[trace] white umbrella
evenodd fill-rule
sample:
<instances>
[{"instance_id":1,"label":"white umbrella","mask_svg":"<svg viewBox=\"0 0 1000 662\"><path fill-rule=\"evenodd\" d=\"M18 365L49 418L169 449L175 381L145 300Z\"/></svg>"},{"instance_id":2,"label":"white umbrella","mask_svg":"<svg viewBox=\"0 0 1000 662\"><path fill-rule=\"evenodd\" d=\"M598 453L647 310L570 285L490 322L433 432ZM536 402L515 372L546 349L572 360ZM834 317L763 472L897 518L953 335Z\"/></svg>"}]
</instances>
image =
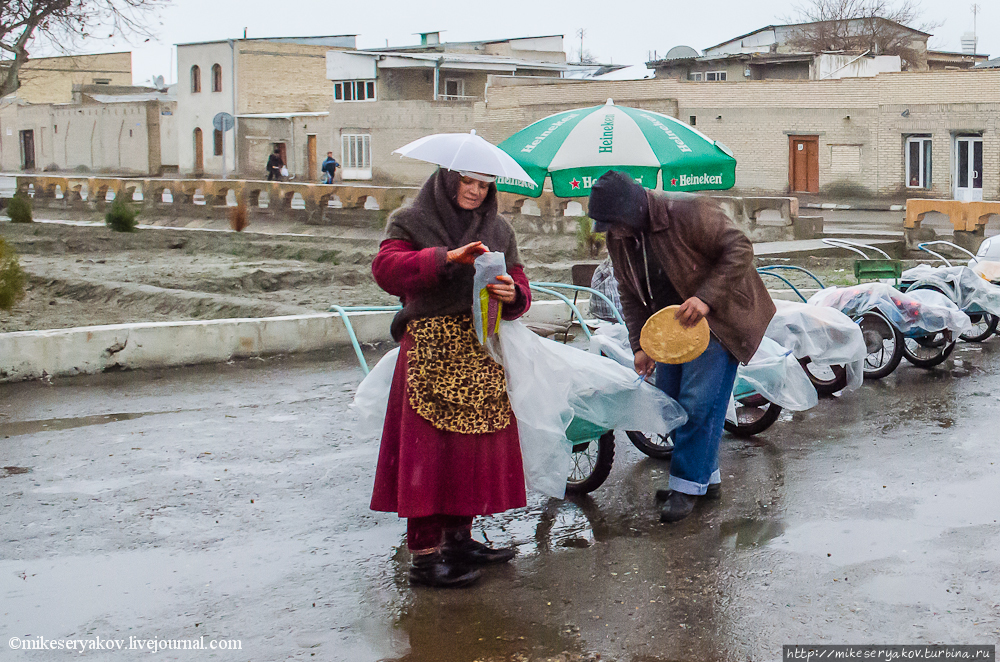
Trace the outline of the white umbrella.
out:
<instances>
[{"instance_id":1,"label":"white umbrella","mask_svg":"<svg viewBox=\"0 0 1000 662\"><path fill-rule=\"evenodd\" d=\"M453 133L435 134L418 139L392 152L403 156L435 164L454 171L475 172L524 183L533 189L534 183L521 166L507 153L479 136L473 130L469 133Z\"/></svg>"}]
</instances>

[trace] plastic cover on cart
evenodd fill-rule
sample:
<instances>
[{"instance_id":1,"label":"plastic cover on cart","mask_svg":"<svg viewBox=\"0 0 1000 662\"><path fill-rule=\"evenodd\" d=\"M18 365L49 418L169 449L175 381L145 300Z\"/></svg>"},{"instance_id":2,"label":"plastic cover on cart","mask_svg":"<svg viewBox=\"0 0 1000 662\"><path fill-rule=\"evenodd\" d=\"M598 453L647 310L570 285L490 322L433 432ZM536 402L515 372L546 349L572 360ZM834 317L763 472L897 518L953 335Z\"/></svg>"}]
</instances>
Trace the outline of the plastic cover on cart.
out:
<instances>
[{"instance_id":1,"label":"plastic cover on cart","mask_svg":"<svg viewBox=\"0 0 1000 662\"><path fill-rule=\"evenodd\" d=\"M987 281L974 270L966 266L938 267L923 264L903 272L902 277L905 281L913 283L907 289L908 294L920 288L934 288L946 293L965 313L988 313L1000 316L1000 287Z\"/></svg>"},{"instance_id":2,"label":"plastic cover on cart","mask_svg":"<svg viewBox=\"0 0 1000 662\"><path fill-rule=\"evenodd\" d=\"M863 383L863 366L867 351L860 326L845 314L833 308L815 306L798 302L774 300L777 310L764 335L793 353L797 359L809 358L811 362L819 366L845 365L848 378L846 390L858 389Z\"/></svg>"},{"instance_id":3,"label":"plastic cover on cart","mask_svg":"<svg viewBox=\"0 0 1000 662\"><path fill-rule=\"evenodd\" d=\"M811 305L834 308L853 318L874 310L880 312L898 330L906 337L915 337L950 330L955 337L971 329L971 320L946 295L930 290L920 290L905 294L884 283L865 283L856 286L826 288L814 294L807 302Z\"/></svg>"},{"instance_id":4,"label":"plastic cover on cart","mask_svg":"<svg viewBox=\"0 0 1000 662\"><path fill-rule=\"evenodd\" d=\"M996 261L980 261L970 260L970 267L973 271L986 280L992 283L1000 282L1000 262Z\"/></svg>"},{"instance_id":5,"label":"plastic cover on cart","mask_svg":"<svg viewBox=\"0 0 1000 662\"><path fill-rule=\"evenodd\" d=\"M745 380L761 395L771 402L791 411L802 411L810 409L818 403L817 391L792 351L783 347L777 342L765 336L749 364L738 366L737 379Z\"/></svg>"}]
</instances>

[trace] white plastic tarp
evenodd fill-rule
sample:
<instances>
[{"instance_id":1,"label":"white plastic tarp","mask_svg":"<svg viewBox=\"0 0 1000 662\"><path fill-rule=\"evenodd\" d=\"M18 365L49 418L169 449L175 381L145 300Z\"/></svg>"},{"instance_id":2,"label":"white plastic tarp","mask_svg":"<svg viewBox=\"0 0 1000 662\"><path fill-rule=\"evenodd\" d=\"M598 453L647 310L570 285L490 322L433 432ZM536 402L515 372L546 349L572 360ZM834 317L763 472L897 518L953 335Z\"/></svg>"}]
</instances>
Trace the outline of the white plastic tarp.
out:
<instances>
[{"instance_id":1,"label":"white plastic tarp","mask_svg":"<svg viewBox=\"0 0 1000 662\"><path fill-rule=\"evenodd\" d=\"M966 313L988 313L1000 316L1000 286L994 285L986 280L973 269L965 266L938 267L922 264L903 272L902 279L908 282L913 281L908 290L908 294L919 288L935 288L945 293Z\"/></svg>"},{"instance_id":2,"label":"white plastic tarp","mask_svg":"<svg viewBox=\"0 0 1000 662\"><path fill-rule=\"evenodd\" d=\"M753 357L748 364L739 366L736 379L743 379L755 388L757 392L771 402L791 411L803 411L813 408L818 402L817 391L792 351L783 347L775 341L765 336Z\"/></svg>"},{"instance_id":3,"label":"white plastic tarp","mask_svg":"<svg viewBox=\"0 0 1000 662\"><path fill-rule=\"evenodd\" d=\"M957 337L971 328L971 320L946 296L930 290L919 290L910 294L901 293L889 285L881 283L865 283L855 286L826 288L814 294L807 302L811 305L834 308L851 317L855 317L870 311L876 310L886 317L891 324L905 336L914 337L949 330Z\"/></svg>"}]
</instances>

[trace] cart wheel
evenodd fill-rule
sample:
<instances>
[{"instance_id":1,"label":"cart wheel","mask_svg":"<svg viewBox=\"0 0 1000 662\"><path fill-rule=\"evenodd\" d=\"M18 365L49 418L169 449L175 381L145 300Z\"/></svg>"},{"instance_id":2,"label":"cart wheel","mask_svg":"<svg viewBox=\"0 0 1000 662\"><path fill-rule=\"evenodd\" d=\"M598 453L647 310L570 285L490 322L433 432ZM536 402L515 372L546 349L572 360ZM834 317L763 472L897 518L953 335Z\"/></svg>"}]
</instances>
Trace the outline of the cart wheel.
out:
<instances>
[{"instance_id":1,"label":"cart wheel","mask_svg":"<svg viewBox=\"0 0 1000 662\"><path fill-rule=\"evenodd\" d=\"M898 367L903 355L903 340L901 335L889 322L885 317L875 311L870 311L855 319L862 330L868 353L864 362L864 377L870 379L880 379L889 375Z\"/></svg>"},{"instance_id":2,"label":"cart wheel","mask_svg":"<svg viewBox=\"0 0 1000 662\"><path fill-rule=\"evenodd\" d=\"M996 316L986 313L971 313L969 316L973 325L973 329L959 336L963 341L970 342L983 342L995 333L1000 319Z\"/></svg>"},{"instance_id":3,"label":"cart wheel","mask_svg":"<svg viewBox=\"0 0 1000 662\"><path fill-rule=\"evenodd\" d=\"M573 462L567 482L566 493L572 495L578 495L590 493L600 487L605 481L610 473L613 463L615 450L614 431L608 431L598 439L574 444L572 458Z\"/></svg>"},{"instance_id":4,"label":"cart wheel","mask_svg":"<svg viewBox=\"0 0 1000 662\"><path fill-rule=\"evenodd\" d=\"M831 395L844 389L848 382L846 367L842 365L823 366L813 363L809 357L803 357L799 361L819 395Z\"/></svg>"},{"instance_id":5,"label":"cart wheel","mask_svg":"<svg viewBox=\"0 0 1000 662\"><path fill-rule=\"evenodd\" d=\"M951 338L950 332L945 331L914 338L905 338L903 345L903 354L907 361L918 367L925 368L931 368L944 362L951 354L956 344Z\"/></svg>"},{"instance_id":6,"label":"cart wheel","mask_svg":"<svg viewBox=\"0 0 1000 662\"><path fill-rule=\"evenodd\" d=\"M724 423L725 430L738 437L747 437L759 434L773 425L781 414L781 407L769 401L759 394L753 394L736 400L736 423L731 422L727 419Z\"/></svg>"},{"instance_id":7,"label":"cart wheel","mask_svg":"<svg viewBox=\"0 0 1000 662\"><path fill-rule=\"evenodd\" d=\"M674 446L672 439L670 435L652 434L647 434L640 431L626 431L627 436L636 448L651 458L664 460L671 458Z\"/></svg>"}]
</instances>

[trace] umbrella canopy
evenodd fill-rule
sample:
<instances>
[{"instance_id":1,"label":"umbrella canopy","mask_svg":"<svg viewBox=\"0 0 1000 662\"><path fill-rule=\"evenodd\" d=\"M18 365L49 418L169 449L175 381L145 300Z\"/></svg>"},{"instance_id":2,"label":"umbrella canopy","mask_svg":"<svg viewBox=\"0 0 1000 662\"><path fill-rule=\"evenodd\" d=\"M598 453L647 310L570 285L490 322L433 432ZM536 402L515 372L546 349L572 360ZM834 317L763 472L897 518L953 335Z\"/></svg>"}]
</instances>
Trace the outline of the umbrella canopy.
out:
<instances>
[{"instance_id":1,"label":"umbrella canopy","mask_svg":"<svg viewBox=\"0 0 1000 662\"><path fill-rule=\"evenodd\" d=\"M522 182L528 187L535 185L530 177L510 155L479 136L473 130L469 133L455 133L435 134L418 139L392 152L403 156L435 164L454 171L466 171L492 175L513 182Z\"/></svg>"},{"instance_id":2,"label":"umbrella canopy","mask_svg":"<svg viewBox=\"0 0 1000 662\"><path fill-rule=\"evenodd\" d=\"M735 159L727 148L688 125L672 117L650 111L614 105L611 99L605 105L559 113L538 121L502 142L499 147L513 157L537 185L533 187L506 180L498 181L500 190L536 197L540 196L545 177L551 175L554 194L559 197L589 196L591 184L609 169L625 171L647 188L656 188L658 172L662 171L663 189L669 191L716 190L733 188L735 181Z\"/></svg>"}]
</instances>

